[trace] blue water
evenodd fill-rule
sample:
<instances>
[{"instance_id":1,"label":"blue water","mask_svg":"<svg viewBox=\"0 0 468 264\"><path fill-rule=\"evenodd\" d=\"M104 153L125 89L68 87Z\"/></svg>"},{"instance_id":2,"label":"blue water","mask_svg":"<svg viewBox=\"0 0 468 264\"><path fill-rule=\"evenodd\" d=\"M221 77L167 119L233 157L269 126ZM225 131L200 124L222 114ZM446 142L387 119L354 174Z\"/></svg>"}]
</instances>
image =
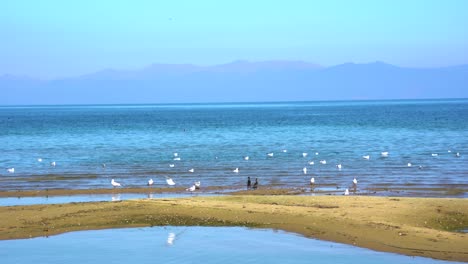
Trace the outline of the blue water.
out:
<instances>
[{"instance_id":1,"label":"blue water","mask_svg":"<svg viewBox=\"0 0 468 264\"><path fill-rule=\"evenodd\" d=\"M50 189L59 188L109 188L112 177L127 187L144 186L149 178L153 178L157 187L165 186L165 176L172 177L178 186L189 186L198 179L204 186L229 186L243 189L247 176L259 178L260 186L299 187L307 186L311 176L315 178L317 189L342 191L351 186L354 176L358 181L358 193L371 193L378 186L377 195L451 196L468 197L468 175L466 157L468 153L468 100L423 100L419 101L368 101L226 104L158 105L65 106L0 107L0 190ZM381 151L389 151L389 158L380 157ZM173 152L179 153L180 161L174 161ZM371 155L370 161L363 159L362 155ZM302 171L303 166L309 168L306 176ZM6 172L11 167L15 167L15 173ZM319 160L327 160L326 165L319 164ZM48 165L53 161L57 162L55 167ZM243 156L249 156L251 160L245 161ZM302 157L303 152L309 153L306 158ZM238 167L239 174L231 172ZM342 170L335 168L340 162ZM266 156L273 151L274 157ZM195 173L187 172L194 167ZM176 164L173 169L168 164ZM409 161L413 167L406 166ZM459 151L460 157L454 156Z\"/></svg>"},{"instance_id":2,"label":"blue water","mask_svg":"<svg viewBox=\"0 0 468 264\"><path fill-rule=\"evenodd\" d=\"M417 257L412 257L374 251L347 245L305 238L294 234L269 230L232 227L152 227L154 228L122 229L74 232L46 238L38 238L18 240L0 241L0 258L3 264L58 263L173 263L267 263L271 264L282 263L377 263L381 264L408 263L456 263Z\"/></svg>"}]
</instances>

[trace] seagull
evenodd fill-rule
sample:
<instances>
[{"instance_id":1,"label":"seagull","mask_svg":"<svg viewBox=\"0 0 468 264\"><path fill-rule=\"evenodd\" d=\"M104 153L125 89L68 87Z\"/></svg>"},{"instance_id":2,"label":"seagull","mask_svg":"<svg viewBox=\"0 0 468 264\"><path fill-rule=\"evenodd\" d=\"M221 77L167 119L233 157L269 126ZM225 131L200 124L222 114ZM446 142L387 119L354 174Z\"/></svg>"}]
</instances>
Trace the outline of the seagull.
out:
<instances>
[{"instance_id":1,"label":"seagull","mask_svg":"<svg viewBox=\"0 0 468 264\"><path fill-rule=\"evenodd\" d=\"M178 157L178 153L173 153L174 157Z\"/></svg>"},{"instance_id":2,"label":"seagull","mask_svg":"<svg viewBox=\"0 0 468 264\"><path fill-rule=\"evenodd\" d=\"M54 161L49 164L54 167L56 166L56 162Z\"/></svg>"},{"instance_id":3,"label":"seagull","mask_svg":"<svg viewBox=\"0 0 468 264\"><path fill-rule=\"evenodd\" d=\"M188 170L189 172L193 173L194 171L194 169L192 168Z\"/></svg>"},{"instance_id":4,"label":"seagull","mask_svg":"<svg viewBox=\"0 0 468 264\"><path fill-rule=\"evenodd\" d=\"M305 167L302 169L304 174L307 174L307 168Z\"/></svg>"},{"instance_id":5,"label":"seagull","mask_svg":"<svg viewBox=\"0 0 468 264\"><path fill-rule=\"evenodd\" d=\"M102 168L106 168L106 164L104 163L101 164Z\"/></svg>"},{"instance_id":6,"label":"seagull","mask_svg":"<svg viewBox=\"0 0 468 264\"><path fill-rule=\"evenodd\" d=\"M196 186L194 185L192 185L192 186L186 189L186 191L188 191L192 192L196 190Z\"/></svg>"},{"instance_id":7,"label":"seagull","mask_svg":"<svg viewBox=\"0 0 468 264\"><path fill-rule=\"evenodd\" d=\"M308 153L304 153L306 152L302 153L303 158L304 157L307 157Z\"/></svg>"},{"instance_id":8,"label":"seagull","mask_svg":"<svg viewBox=\"0 0 468 264\"><path fill-rule=\"evenodd\" d=\"M244 160L248 161L249 160L249 156L244 156Z\"/></svg>"},{"instance_id":9,"label":"seagull","mask_svg":"<svg viewBox=\"0 0 468 264\"><path fill-rule=\"evenodd\" d=\"M169 167L172 168L176 165L173 164L169 164Z\"/></svg>"},{"instance_id":10,"label":"seagull","mask_svg":"<svg viewBox=\"0 0 468 264\"><path fill-rule=\"evenodd\" d=\"M117 182L113 179L112 178L111 183L114 188L117 187L121 187L121 184Z\"/></svg>"},{"instance_id":11,"label":"seagull","mask_svg":"<svg viewBox=\"0 0 468 264\"><path fill-rule=\"evenodd\" d=\"M42 158L38 158L37 160L38 162L42 162L43 161Z\"/></svg>"},{"instance_id":12,"label":"seagull","mask_svg":"<svg viewBox=\"0 0 468 264\"><path fill-rule=\"evenodd\" d=\"M175 182L171 179L173 178L166 178L166 181L169 186L174 186L175 184Z\"/></svg>"},{"instance_id":13,"label":"seagull","mask_svg":"<svg viewBox=\"0 0 468 264\"><path fill-rule=\"evenodd\" d=\"M370 159L370 155L365 155L361 157L364 159L369 160Z\"/></svg>"},{"instance_id":14,"label":"seagull","mask_svg":"<svg viewBox=\"0 0 468 264\"><path fill-rule=\"evenodd\" d=\"M274 156L274 153L267 153L267 156L272 157Z\"/></svg>"},{"instance_id":15,"label":"seagull","mask_svg":"<svg viewBox=\"0 0 468 264\"><path fill-rule=\"evenodd\" d=\"M324 165L327 163L326 160L320 160L320 163Z\"/></svg>"},{"instance_id":16,"label":"seagull","mask_svg":"<svg viewBox=\"0 0 468 264\"><path fill-rule=\"evenodd\" d=\"M237 168L232 171L235 173L239 173L239 168Z\"/></svg>"},{"instance_id":17,"label":"seagull","mask_svg":"<svg viewBox=\"0 0 468 264\"><path fill-rule=\"evenodd\" d=\"M451 153L451 150L446 151L449 153Z\"/></svg>"},{"instance_id":18,"label":"seagull","mask_svg":"<svg viewBox=\"0 0 468 264\"><path fill-rule=\"evenodd\" d=\"M310 165L314 165L314 161L311 161L307 163Z\"/></svg>"},{"instance_id":19,"label":"seagull","mask_svg":"<svg viewBox=\"0 0 468 264\"><path fill-rule=\"evenodd\" d=\"M342 169L342 165L341 164L337 164L336 166L340 171Z\"/></svg>"},{"instance_id":20,"label":"seagull","mask_svg":"<svg viewBox=\"0 0 468 264\"><path fill-rule=\"evenodd\" d=\"M13 168L7 168L7 171L10 173L14 173L15 171L15 169Z\"/></svg>"},{"instance_id":21,"label":"seagull","mask_svg":"<svg viewBox=\"0 0 468 264\"><path fill-rule=\"evenodd\" d=\"M355 177L353 180L353 185L357 185L357 179Z\"/></svg>"},{"instance_id":22,"label":"seagull","mask_svg":"<svg viewBox=\"0 0 468 264\"><path fill-rule=\"evenodd\" d=\"M201 182L200 181L196 181L194 184L194 185L196 189L200 189L201 185Z\"/></svg>"},{"instance_id":23,"label":"seagull","mask_svg":"<svg viewBox=\"0 0 468 264\"><path fill-rule=\"evenodd\" d=\"M148 186L152 186L154 182L153 179L150 178L148 182Z\"/></svg>"},{"instance_id":24,"label":"seagull","mask_svg":"<svg viewBox=\"0 0 468 264\"><path fill-rule=\"evenodd\" d=\"M460 153L458 151L455 155L456 157L460 157Z\"/></svg>"},{"instance_id":25,"label":"seagull","mask_svg":"<svg viewBox=\"0 0 468 264\"><path fill-rule=\"evenodd\" d=\"M310 180L310 184L313 185L315 184L315 180L313 176Z\"/></svg>"},{"instance_id":26,"label":"seagull","mask_svg":"<svg viewBox=\"0 0 468 264\"><path fill-rule=\"evenodd\" d=\"M282 152L285 153L288 151L285 149L283 149Z\"/></svg>"},{"instance_id":27,"label":"seagull","mask_svg":"<svg viewBox=\"0 0 468 264\"><path fill-rule=\"evenodd\" d=\"M388 157L389 153L390 152L381 152L381 156L384 157Z\"/></svg>"},{"instance_id":28,"label":"seagull","mask_svg":"<svg viewBox=\"0 0 468 264\"><path fill-rule=\"evenodd\" d=\"M411 163L407 163L407 166L410 167L413 165Z\"/></svg>"},{"instance_id":29,"label":"seagull","mask_svg":"<svg viewBox=\"0 0 468 264\"><path fill-rule=\"evenodd\" d=\"M349 195L349 190L347 188L344 193L344 195Z\"/></svg>"},{"instance_id":30,"label":"seagull","mask_svg":"<svg viewBox=\"0 0 468 264\"><path fill-rule=\"evenodd\" d=\"M432 152L431 156L435 157L439 155L437 153L433 153Z\"/></svg>"},{"instance_id":31,"label":"seagull","mask_svg":"<svg viewBox=\"0 0 468 264\"><path fill-rule=\"evenodd\" d=\"M182 159L180 157L176 157L172 160L176 161L180 161Z\"/></svg>"},{"instance_id":32,"label":"seagull","mask_svg":"<svg viewBox=\"0 0 468 264\"><path fill-rule=\"evenodd\" d=\"M319 155L319 152L316 152L315 155Z\"/></svg>"}]
</instances>

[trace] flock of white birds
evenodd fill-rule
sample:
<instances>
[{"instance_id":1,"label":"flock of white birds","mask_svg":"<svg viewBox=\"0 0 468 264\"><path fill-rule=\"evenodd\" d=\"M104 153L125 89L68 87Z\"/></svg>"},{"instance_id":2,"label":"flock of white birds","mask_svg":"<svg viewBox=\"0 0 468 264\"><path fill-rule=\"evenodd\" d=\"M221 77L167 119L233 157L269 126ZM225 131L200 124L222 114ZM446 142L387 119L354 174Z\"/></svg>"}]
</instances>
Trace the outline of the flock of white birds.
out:
<instances>
[{"instance_id":1,"label":"flock of white birds","mask_svg":"<svg viewBox=\"0 0 468 264\"><path fill-rule=\"evenodd\" d=\"M185 190L188 191L193 192L200 189L201 183L200 181L195 181L194 184ZM166 182L168 186L175 186L176 184L172 178L166 176ZM111 184L113 188L122 187L122 184L112 179ZM181 159L178 153L173 153L173 161L180 161ZM384 158L389 157L389 151L380 152L380 156ZM354 190L356 190L358 182L355 177L352 181ZM6 169L8 173L15 173L15 168L11 167ZM155 183L152 178L147 181L147 186L151 186ZM313 176L310 180L310 185L315 186L316 182ZM366 160L370 160L372 156L368 155L363 155L362 158ZM307 167L303 167L302 171L304 175L307 175ZM240 172L239 168L236 167L232 172L236 174ZM319 163L323 165L327 164L327 160L320 160ZM342 164L336 164L336 169L341 170L342 168ZM269 152L271 153L267 153L267 157L274 157L274 152ZM303 152L301 157L305 158L309 155L307 152ZM50 162L50 166L56 167L57 163L54 161ZM350 195L349 189L344 190L344 195ZM187 171L194 174L195 170L193 167ZM247 162L250 158L249 156L245 156L242 158ZM432 153L431 156L433 157L437 157L440 155L437 153ZM456 152L454 157L459 157L462 155L458 152ZM407 166L412 168L413 164L408 161ZM169 168L174 168L176 164L169 164ZM38 158L37 161L39 162L43 162L43 158ZM310 165L314 165L314 161L309 161L308 164ZM284 148L281 152L285 153L288 151ZM107 164L102 164L102 167L105 168ZM315 155L319 155L319 153L315 151ZM448 150L448 153L451 153L451 150Z\"/></svg>"}]
</instances>

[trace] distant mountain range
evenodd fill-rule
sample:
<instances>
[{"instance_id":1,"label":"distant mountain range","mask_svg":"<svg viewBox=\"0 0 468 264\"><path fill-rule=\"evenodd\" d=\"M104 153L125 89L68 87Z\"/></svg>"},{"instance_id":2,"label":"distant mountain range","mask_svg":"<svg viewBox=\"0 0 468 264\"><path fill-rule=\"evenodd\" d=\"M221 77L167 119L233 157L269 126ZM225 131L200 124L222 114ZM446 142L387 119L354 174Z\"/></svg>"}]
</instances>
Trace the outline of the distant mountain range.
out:
<instances>
[{"instance_id":1,"label":"distant mountain range","mask_svg":"<svg viewBox=\"0 0 468 264\"><path fill-rule=\"evenodd\" d=\"M26 77L7 75L0 76L0 105L57 104L100 104L175 103L297 101L331 100L382 99L468 98L468 65L464 65L440 68L403 68L381 62L362 64L348 63L330 67L322 67L318 65L300 61L267 61L259 62L235 61L231 63L212 66L200 66L189 64L154 64L139 70L117 70L109 69L77 77L45 81Z\"/></svg>"}]
</instances>

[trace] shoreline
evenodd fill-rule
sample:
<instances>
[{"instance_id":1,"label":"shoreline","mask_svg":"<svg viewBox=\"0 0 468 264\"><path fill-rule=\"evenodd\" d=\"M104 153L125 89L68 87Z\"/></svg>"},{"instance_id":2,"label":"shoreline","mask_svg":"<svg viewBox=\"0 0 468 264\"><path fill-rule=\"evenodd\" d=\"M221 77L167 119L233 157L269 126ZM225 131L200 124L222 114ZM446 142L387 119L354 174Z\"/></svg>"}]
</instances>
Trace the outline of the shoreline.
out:
<instances>
[{"instance_id":1,"label":"shoreline","mask_svg":"<svg viewBox=\"0 0 468 264\"><path fill-rule=\"evenodd\" d=\"M191 193L186 191L186 187L126 187L124 188L114 188L74 189L40 189L0 191L0 198L13 197L21 198L26 197L70 196L79 195L123 194L151 194L172 193L176 194L185 193ZM292 187L273 185L263 185L262 188L255 190L247 190L244 188L234 188L231 186L207 186L195 191L194 194L200 195L209 194L234 195L328 195L342 195L343 191L340 189L332 190L328 187L335 185L316 185L313 192L310 186L298 187ZM351 188L350 190L351 194L359 196L400 197L410 197L421 198L425 197L438 198L455 198L460 199L467 198L465 194L468 193L467 189L463 188L446 188L442 187L436 188L423 188L419 187L405 188L394 188L372 187L365 189L358 189L358 192L354 194ZM325 187L325 189L320 188Z\"/></svg>"},{"instance_id":2,"label":"shoreline","mask_svg":"<svg viewBox=\"0 0 468 264\"><path fill-rule=\"evenodd\" d=\"M245 195L240 194L211 197L198 196L186 198L125 200L117 202L95 202L41 205L15 206L1 206L2 224L0 231L0 240L15 239L54 235L71 231L134 227L175 225L180 226L241 226L278 229L303 235L307 237L348 244L380 251L445 260L468 262L468 234L453 232L468 227L468 198L421 198L358 196L333 196Z\"/></svg>"}]
</instances>

